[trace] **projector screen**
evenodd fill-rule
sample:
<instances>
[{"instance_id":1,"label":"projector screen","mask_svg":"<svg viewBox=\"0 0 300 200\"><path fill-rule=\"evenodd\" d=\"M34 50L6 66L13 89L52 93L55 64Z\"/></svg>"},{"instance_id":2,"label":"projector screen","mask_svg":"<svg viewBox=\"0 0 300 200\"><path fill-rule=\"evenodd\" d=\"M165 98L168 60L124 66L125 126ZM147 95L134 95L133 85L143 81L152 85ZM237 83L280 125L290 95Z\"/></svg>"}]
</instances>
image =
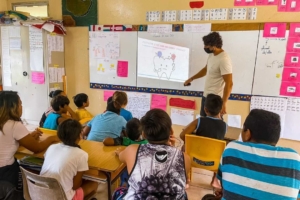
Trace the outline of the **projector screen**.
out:
<instances>
[{"instance_id":1,"label":"projector screen","mask_svg":"<svg viewBox=\"0 0 300 200\"><path fill-rule=\"evenodd\" d=\"M138 39L138 76L146 78L157 79L170 81L183 82L188 79L189 73L189 48L183 47L155 41L139 38Z\"/></svg>"}]
</instances>

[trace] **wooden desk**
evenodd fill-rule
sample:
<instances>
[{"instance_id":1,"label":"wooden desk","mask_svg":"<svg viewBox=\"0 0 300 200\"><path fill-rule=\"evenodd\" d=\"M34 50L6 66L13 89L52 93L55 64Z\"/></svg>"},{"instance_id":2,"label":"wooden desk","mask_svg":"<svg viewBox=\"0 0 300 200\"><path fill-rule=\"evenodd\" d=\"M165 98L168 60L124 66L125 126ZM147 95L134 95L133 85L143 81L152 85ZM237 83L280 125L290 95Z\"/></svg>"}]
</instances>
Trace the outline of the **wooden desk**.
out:
<instances>
[{"instance_id":1,"label":"wooden desk","mask_svg":"<svg viewBox=\"0 0 300 200\"><path fill-rule=\"evenodd\" d=\"M119 146L115 146L107 147L109 146L104 146L102 142L98 142L83 140L81 140L79 144L83 150L87 152L89 156L88 160L89 170L86 175L93 176L96 178L103 178L103 174L107 178L107 182L108 188L109 199L111 199L111 185L119 176L126 168L126 165L120 162L119 158L116 156L115 151ZM16 157L19 157L23 155L27 155L34 156L40 158L44 158L44 152L36 154L28 150L23 147L19 147ZM48 137L49 135L44 134L41 139L42 140Z\"/></svg>"}]
</instances>

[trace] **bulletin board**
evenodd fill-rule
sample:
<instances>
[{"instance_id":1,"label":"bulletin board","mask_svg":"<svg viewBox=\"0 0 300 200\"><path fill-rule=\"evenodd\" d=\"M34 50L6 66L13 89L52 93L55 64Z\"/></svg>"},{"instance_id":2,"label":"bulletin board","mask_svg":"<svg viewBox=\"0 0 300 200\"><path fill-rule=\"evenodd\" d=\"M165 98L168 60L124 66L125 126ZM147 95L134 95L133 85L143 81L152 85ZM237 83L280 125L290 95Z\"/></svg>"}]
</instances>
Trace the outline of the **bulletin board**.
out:
<instances>
[{"instance_id":1,"label":"bulletin board","mask_svg":"<svg viewBox=\"0 0 300 200\"><path fill-rule=\"evenodd\" d=\"M30 34L30 28L25 26L0 26L1 27L5 27L9 29L8 34L8 40L7 36L1 35L1 52L2 76L3 80L6 79L6 84L3 85L3 89L17 91L22 101L23 107L23 113L22 118L33 123L38 122L42 114L49 106L49 91L57 89L62 89L63 85L58 78L59 74L55 73L56 81L55 83L50 82L50 74L48 70L50 66L56 65L55 63L60 63L55 67L59 68L63 68L63 74L64 72L64 43L62 38L57 43L57 40L48 43L49 34L45 31L41 31L40 38L41 42L35 44L37 35ZM31 59L32 55L38 56L39 59ZM52 36L55 38L64 36ZM35 64L35 68L31 67ZM7 31L0 31L3 33Z\"/></svg>"}]
</instances>

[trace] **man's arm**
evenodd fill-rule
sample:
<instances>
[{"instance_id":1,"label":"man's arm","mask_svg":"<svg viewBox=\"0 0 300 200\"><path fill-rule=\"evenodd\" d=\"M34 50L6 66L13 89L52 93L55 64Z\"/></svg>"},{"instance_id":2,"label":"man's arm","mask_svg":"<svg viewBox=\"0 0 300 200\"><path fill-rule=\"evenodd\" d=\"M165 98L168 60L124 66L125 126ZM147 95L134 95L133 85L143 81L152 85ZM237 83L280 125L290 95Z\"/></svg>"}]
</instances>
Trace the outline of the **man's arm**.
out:
<instances>
[{"instance_id":1,"label":"man's arm","mask_svg":"<svg viewBox=\"0 0 300 200\"><path fill-rule=\"evenodd\" d=\"M207 66L206 66L202 69L196 74L190 78L186 81L185 81L184 85L186 86L194 80L200 78L204 77L206 75L207 71Z\"/></svg>"},{"instance_id":2,"label":"man's arm","mask_svg":"<svg viewBox=\"0 0 300 200\"><path fill-rule=\"evenodd\" d=\"M226 114L226 106L227 102L232 90L233 84L232 78L232 74L227 74L222 76L224 80L225 84L225 85L223 93L223 104L221 112L222 116L224 114Z\"/></svg>"}]
</instances>

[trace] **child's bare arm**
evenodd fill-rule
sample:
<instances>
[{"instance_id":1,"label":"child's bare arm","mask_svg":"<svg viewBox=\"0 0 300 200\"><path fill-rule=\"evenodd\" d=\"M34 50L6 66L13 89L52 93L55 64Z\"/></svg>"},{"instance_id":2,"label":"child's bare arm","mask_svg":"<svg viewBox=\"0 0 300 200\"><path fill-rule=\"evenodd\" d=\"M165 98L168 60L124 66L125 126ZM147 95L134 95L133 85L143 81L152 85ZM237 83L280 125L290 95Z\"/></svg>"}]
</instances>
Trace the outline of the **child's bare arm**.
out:
<instances>
[{"instance_id":1,"label":"child's bare arm","mask_svg":"<svg viewBox=\"0 0 300 200\"><path fill-rule=\"evenodd\" d=\"M198 123L198 119L197 119L192 122L184 129L183 130L180 134L180 138L184 141L185 141L185 135L188 134L192 134L193 130L194 132L197 127Z\"/></svg>"},{"instance_id":2,"label":"child's bare arm","mask_svg":"<svg viewBox=\"0 0 300 200\"><path fill-rule=\"evenodd\" d=\"M189 174L191 167L191 160L189 156L185 153L183 153L184 155L185 168L186 174L187 179L189 179Z\"/></svg>"},{"instance_id":3,"label":"child's bare arm","mask_svg":"<svg viewBox=\"0 0 300 200\"><path fill-rule=\"evenodd\" d=\"M73 188L71 189L76 190L81 187L82 183L82 179L84 172L76 172L78 173L74 176L73 181Z\"/></svg>"},{"instance_id":4,"label":"child's bare arm","mask_svg":"<svg viewBox=\"0 0 300 200\"><path fill-rule=\"evenodd\" d=\"M83 130L83 136L87 136L89 133L91 129L91 127L87 126L85 126Z\"/></svg>"},{"instance_id":5,"label":"child's bare arm","mask_svg":"<svg viewBox=\"0 0 300 200\"><path fill-rule=\"evenodd\" d=\"M106 146L115 146L115 143L113 138L107 137L109 138L105 138L103 141L103 144Z\"/></svg>"}]
</instances>

